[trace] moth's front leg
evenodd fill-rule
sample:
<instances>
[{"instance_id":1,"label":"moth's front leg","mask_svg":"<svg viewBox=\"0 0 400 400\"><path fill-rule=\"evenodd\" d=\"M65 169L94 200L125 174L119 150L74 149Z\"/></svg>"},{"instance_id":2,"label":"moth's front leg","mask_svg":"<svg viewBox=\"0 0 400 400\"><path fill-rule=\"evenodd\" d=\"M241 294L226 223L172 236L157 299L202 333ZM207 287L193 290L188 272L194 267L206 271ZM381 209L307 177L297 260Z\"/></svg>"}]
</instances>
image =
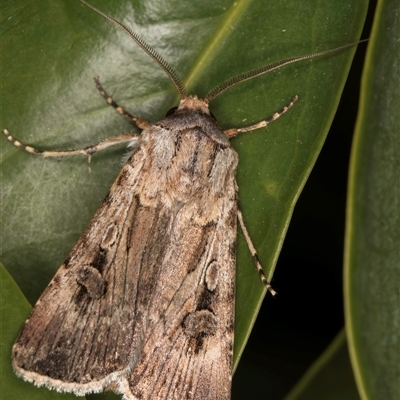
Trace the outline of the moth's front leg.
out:
<instances>
[{"instance_id":1,"label":"moth's front leg","mask_svg":"<svg viewBox=\"0 0 400 400\"><path fill-rule=\"evenodd\" d=\"M255 130L260 128L265 127L272 122L276 120L289 110L295 103L299 99L297 95L291 99L291 101L280 110L276 112L268 118L250 126L241 128L234 128L223 131L228 138L231 138L243 133Z\"/></svg>"},{"instance_id":2,"label":"moth's front leg","mask_svg":"<svg viewBox=\"0 0 400 400\"><path fill-rule=\"evenodd\" d=\"M95 153L117 144L130 142L134 142L138 140L141 135L133 133L128 133L116 136L110 137L96 144L79 149L71 150L55 150L53 151L41 150L31 146L26 145L11 135L7 129L3 129L3 133L11 143L18 148L23 150L31 154L38 155L44 157L61 157L78 155L80 154L88 156L88 163L90 168L91 156Z\"/></svg>"}]
</instances>

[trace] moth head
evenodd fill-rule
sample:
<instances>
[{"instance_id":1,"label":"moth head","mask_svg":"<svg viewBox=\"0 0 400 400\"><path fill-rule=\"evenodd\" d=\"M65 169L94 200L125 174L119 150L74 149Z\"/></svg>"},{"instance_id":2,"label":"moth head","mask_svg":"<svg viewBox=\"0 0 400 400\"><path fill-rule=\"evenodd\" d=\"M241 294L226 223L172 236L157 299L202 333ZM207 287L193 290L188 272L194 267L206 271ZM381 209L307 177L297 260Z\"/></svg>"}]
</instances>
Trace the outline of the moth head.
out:
<instances>
[{"instance_id":1,"label":"moth head","mask_svg":"<svg viewBox=\"0 0 400 400\"><path fill-rule=\"evenodd\" d=\"M178 112L199 112L203 114L206 114L210 116L215 120L217 119L209 109L208 103L202 99L198 99L197 96L186 96L188 97L182 98L178 106L173 107L169 109L165 116L167 117L172 115Z\"/></svg>"},{"instance_id":2,"label":"moth head","mask_svg":"<svg viewBox=\"0 0 400 400\"><path fill-rule=\"evenodd\" d=\"M198 99L197 96L188 96L186 97L181 99L178 108L178 110L194 110L199 111L205 114L210 114L208 103L202 99Z\"/></svg>"}]
</instances>

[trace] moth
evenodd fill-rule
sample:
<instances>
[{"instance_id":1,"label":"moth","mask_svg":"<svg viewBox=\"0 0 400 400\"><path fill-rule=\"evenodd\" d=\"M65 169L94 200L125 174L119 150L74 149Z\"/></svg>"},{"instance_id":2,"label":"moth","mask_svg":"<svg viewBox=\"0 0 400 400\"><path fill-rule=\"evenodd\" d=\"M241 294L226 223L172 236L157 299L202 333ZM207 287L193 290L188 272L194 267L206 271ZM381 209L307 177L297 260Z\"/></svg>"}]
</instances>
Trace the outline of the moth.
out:
<instances>
[{"instance_id":1,"label":"moth","mask_svg":"<svg viewBox=\"0 0 400 400\"><path fill-rule=\"evenodd\" d=\"M212 89L203 100L187 94L178 76L165 60L140 37L121 23L84 1L79 1L123 29L168 75L181 97L178 107L159 122L151 123L129 113L109 96L96 77L95 81L100 94L121 114L142 130L141 134L128 134L112 137L92 146L72 151L42 151L23 144L11 135L7 129L3 131L9 141L27 152L47 157L57 157L81 154L91 157L96 152L119 143L128 143L134 150L87 228L34 307L12 349L12 364L17 375L36 385L79 395L110 389L122 395L124 400L145 399L159 400L164 399L230 399L234 332L235 270L237 220L240 225L262 281L270 293L276 294L265 276L239 209L235 176L238 157L230 145L229 139L240 134L264 127L288 111L298 99L297 95L284 107L267 119L247 127L222 130L209 111L209 102L232 86L290 63L340 50L354 45L346 45L335 49L289 59L238 76Z\"/></svg>"}]
</instances>

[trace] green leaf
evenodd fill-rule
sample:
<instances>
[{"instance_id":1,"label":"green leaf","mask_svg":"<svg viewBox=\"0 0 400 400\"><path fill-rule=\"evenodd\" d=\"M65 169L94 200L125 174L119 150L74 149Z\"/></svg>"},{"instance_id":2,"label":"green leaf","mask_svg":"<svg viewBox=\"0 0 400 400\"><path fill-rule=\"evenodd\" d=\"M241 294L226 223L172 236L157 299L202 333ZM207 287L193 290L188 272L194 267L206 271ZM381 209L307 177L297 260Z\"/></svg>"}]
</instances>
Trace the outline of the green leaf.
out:
<instances>
[{"instance_id":1,"label":"green leaf","mask_svg":"<svg viewBox=\"0 0 400 400\"><path fill-rule=\"evenodd\" d=\"M312 365L296 385L285 398L284 400L334 400L338 399L343 400L358 400L360 399L355 382L350 362L345 333L344 328L336 337L329 346Z\"/></svg>"},{"instance_id":2,"label":"green leaf","mask_svg":"<svg viewBox=\"0 0 400 400\"><path fill-rule=\"evenodd\" d=\"M83 147L112 135L135 130L104 102L95 89L91 78L99 74L105 87L117 101L138 116L156 121L163 117L168 109L177 104L178 96L165 74L122 32L77 1L65 0L44 0L38 3L21 0L7 0L2 2L3 34L1 125L23 142L45 149L66 149ZM278 2L219 0L196 2L159 1L93 0L93 4L130 26L151 44L175 69L186 84L189 92L200 97L221 82L233 76L281 59L336 47L359 39L368 1L353 0L293 2ZM295 203L319 153L338 103L354 49L289 66L265 76L246 82L225 92L209 105L223 128L248 125L269 116L281 108L296 94L301 98L292 110L268 128L240 136L231 142L241 157L237 177L244 217L266 273L271 277ZM118 173L124 149L106 151L93 157L91 175L84 158L43 160L12 147L3 136L1 142L2 192L2 259L28 299L34 303L85 228ZM265 292L256 272L241 232L238 239L235 361L239 359Z\"/></svg>"},{"instance_id":3,"label":"green leaf","mask_svg":"<svg viewBox=\"0 0 400 400\"><path fill-rule=\"evenodd\" d=\"M352 149L348 196L348 214L346 231L345 278L345 296L346 326L352 363L360 394L362 399L400 399L400 329L399 325L400 285L400 221L399 214L400 182L399 153L400 131L399 117L400 104L399 81L400 76L399 61L399 49L400 31L399 26L400 4L394 0L383 0L378 3L362 81L362 94L357 124Z\"/></svg>"}]
</instances>

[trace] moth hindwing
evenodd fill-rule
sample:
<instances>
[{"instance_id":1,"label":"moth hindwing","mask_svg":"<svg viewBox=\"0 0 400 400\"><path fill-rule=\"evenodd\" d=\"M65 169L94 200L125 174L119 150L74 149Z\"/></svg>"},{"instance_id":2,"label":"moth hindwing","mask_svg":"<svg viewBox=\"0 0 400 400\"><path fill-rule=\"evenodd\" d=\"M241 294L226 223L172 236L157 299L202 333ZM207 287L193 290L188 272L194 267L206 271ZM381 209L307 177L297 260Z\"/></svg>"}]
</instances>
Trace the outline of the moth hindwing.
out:
<instances>
[{"instance_id":1,"label":"moth hindwing","mask_svg":"<svg viewBox=\"0 0 400 400\"><path fill-rule=\"evenodd\" d=\"M23 144L4 129L4 134L14 145L30 153L47 157L59 157L80 154L90 157L96 152L119 143L134 145L135 150L124 166L96 214L36 304L15 343L12 352L13 367L18 376L34 384L79 395L111 389L127 400L140 399L230 399L233 345L235 285L235 252L238 220L262 281L271 293L275 293L265 277L238 206L235 174L238 158L229 141L230 137L266 126L290 109L298 99L296 95L281 110L264 120L244 128L234 128L223 131L209 112L208 103L231 86L284 65L351 46L294 58L244 74L223 83L209 93L204 100L186 94L183 84L167 62L139 36L111 17L82 0L80 1L123 29L168 75L181 96L179 106L171 115L154 124L129 113L109 96L96 77L95 82L100 94L121 114L143 130L140 135L128 134L112 137L90 147L68 151L43 151Z\"/></svg>"}]
</instances>

